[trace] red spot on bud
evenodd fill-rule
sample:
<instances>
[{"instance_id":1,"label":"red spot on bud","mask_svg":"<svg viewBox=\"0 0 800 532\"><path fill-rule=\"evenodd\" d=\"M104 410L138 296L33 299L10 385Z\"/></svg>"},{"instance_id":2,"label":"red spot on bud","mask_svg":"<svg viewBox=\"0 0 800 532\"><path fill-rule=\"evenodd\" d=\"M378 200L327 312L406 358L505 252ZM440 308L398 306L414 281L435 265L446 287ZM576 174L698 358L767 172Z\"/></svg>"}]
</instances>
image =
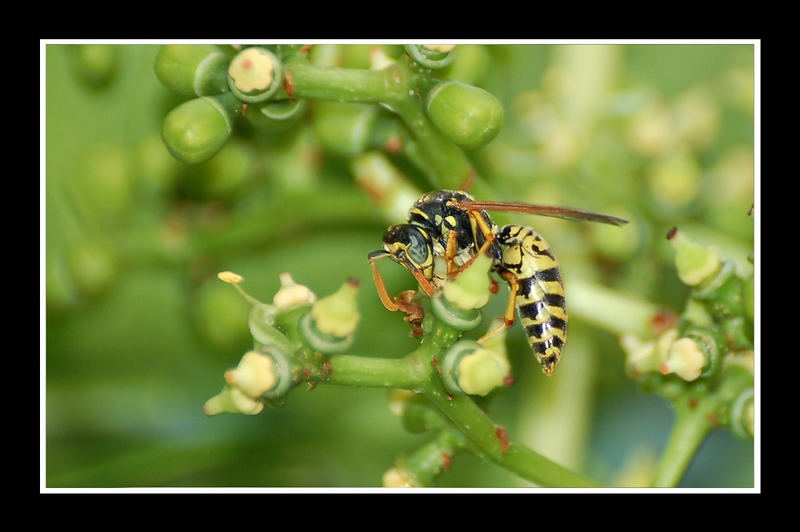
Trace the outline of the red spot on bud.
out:
<instances>
[{"instance_id":1,"label":"red spot on bud","mask_svg":"<svg viewBox=\"0 0 800 532\"><path fill-rule=\"evenodd\" d=\"M252 69L252 63L249 59L245 59L242 63L242 68L249 70L251 67Z\"/></svg>"},{"instance_id":2,"label":"red spot on bud","mask_svg":"<svg viewBox=\"0 0 800 532\"><path fill-rule=\"evenodd\" d=\"M677 326L678 319L674 312L667 309L661 309L657 314L652 317L651 322L651 326L657 335Z\"/></svg>"},{"instance_id":3,"label":"red spot on bud","mask_svg":"<svg viewBox=\"0 0 800 532\"><path fill-rule=\"evenodd\" d=\"M514 384L515 380L515 379L514 375L510 374L504 377L503 382L503 386L508 388L512 386Z\"/></svg>"},{"instance_id":4,"label":"red spot on bud","mask_svg":"<svg viewBox=\"0 0 800 532\"><path fill-rule=\"evenodd\" d=\"M509 444L509 437L506 429L502 426L498 426L495 430L495 437L500 441L502 454L505 455L507 451Z\"/></svg>"},{"instance_id":5,"label":"red spot on bud","mask_svg":"<svg viewBox=\"0 0 800 532\"><path fill-rule=\"evenodd\" d=\"M358 288L360 285L360 281L357 279L351 277L349 278L348 278L346 282L351 286L355 288Z\"/></svg>"},{"instance_id":6,"label":"red spot on bud","mask_svg":"<svg viewBox=\"0 0 800 532\"><path fill-rule=\"evenodd\" d=\"M288 69L284 75L284 88L287 94L290 98L294 98L294 93L293 78L291 73Z\"/></svg>"},{"instance_id":7,"label":"red spot on bud","mask_svg":"<svg viewBox=\"0 0 800 532\"><path fill-rule=\"evenodd\" d=\"M693 398L689 400L689 407L693 409L697 408L698 404L699 404L697 399L695 398Z\"/></svg>"},{"instance_id":8,"label":"red spot on bud","mask_svg":"<svg viewBox=\"0 0 800 532\"><path fill-rule=\"evenodd\" d=\"M450 469L452 462L452 456L445 452L442 452L441 459L442 466L444 470L448 471Z\"/></svg>"}]
</instances>

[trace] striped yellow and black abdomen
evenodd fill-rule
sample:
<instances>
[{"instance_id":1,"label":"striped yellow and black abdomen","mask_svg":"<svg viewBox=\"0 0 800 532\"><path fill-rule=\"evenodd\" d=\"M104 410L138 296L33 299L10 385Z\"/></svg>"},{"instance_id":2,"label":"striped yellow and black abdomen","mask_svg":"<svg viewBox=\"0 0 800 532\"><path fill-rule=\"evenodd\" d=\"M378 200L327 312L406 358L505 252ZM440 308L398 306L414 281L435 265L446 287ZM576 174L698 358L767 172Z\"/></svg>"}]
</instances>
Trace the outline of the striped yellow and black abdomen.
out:
<instances>
[{"instance_id":1,"label":"striped yellow and black abdomen","mask_svg":"<svg viewBox=\"0 0 800 532\"><path fill-rule=\"evenodd\" d=\"M564 287L557 261L545 240L531 228L517 225L508 225L501 228L498 234L498 240L504 247L502 260L498 268L500 272L507 272L516 277L519 287L515 302L521 323L524 328L533 352L547 374L551 374L561 358L562 349L566 339L567 314Z\"/></svg>"}]
</instances>

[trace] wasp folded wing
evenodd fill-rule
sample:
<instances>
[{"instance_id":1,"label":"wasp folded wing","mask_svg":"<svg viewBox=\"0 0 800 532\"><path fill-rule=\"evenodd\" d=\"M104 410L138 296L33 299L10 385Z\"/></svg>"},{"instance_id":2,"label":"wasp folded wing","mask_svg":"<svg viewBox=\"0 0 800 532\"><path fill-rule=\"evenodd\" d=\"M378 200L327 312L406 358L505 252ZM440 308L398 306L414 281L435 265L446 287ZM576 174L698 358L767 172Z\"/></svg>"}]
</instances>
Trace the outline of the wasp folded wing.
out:
<instances>
[{"instance_id":1,"label":"wasp folded wing","mask_svg":"<svg viewBox=\"0 0 800 532\"><path fill-rule=\"evenodd\" d=\"M619 226L627 224L627 220L615 217L592 212L562 207L529 204L518 202L488 201L462 200L458 202L459 207L469 210L489 210L515 212L553 217L574 221L588 221L602 223Z\"/></svg>"}]
</instances>

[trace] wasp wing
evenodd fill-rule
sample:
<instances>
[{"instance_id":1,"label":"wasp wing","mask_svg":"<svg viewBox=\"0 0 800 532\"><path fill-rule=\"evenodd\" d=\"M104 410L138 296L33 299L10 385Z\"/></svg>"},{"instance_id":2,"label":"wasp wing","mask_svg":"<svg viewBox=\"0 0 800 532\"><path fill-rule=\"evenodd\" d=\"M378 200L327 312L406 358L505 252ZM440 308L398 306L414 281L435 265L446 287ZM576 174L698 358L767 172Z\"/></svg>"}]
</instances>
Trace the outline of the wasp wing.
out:
<instances>
[{"instance_id":1,"label":"wasp wing","mask_svg":"<svg viewBox=\"0 0 800 532\"><path fill-rule=\"evenodd\" d=\"M619 226L627 224L627 220L597 213L569 208L529 204L517 202L462 200L458 202L459 206L468 210L489 210L515 212L553 217L574 221L588 221L602 223Z\"/></svg>"}]
</instances>

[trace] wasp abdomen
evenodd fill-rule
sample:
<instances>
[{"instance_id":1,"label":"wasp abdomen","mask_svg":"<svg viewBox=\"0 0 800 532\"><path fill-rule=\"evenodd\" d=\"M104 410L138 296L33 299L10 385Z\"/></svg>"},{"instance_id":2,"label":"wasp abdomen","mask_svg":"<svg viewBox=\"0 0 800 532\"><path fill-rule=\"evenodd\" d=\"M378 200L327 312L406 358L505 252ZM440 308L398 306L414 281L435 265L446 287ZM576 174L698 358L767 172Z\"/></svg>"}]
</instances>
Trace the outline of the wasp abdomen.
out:
<instances>
[{"instance_id":1,"label":"wasp abdomen","mask_svg":"<svg viewBox=\"0 0 800 532\"><path fill-rule=\"evenodd\" d=\"M500 243L505 247L499 269L512 274L516 279L519 285L515 303L521 322L537 360L542 364L545 373L550 374L561 359L562 348L566 340L567 313L565 303L565 292L557 260L544 239L531 228L517 225L508 225L501 228L497 235Z\"/></svg>"}]
</instances>

